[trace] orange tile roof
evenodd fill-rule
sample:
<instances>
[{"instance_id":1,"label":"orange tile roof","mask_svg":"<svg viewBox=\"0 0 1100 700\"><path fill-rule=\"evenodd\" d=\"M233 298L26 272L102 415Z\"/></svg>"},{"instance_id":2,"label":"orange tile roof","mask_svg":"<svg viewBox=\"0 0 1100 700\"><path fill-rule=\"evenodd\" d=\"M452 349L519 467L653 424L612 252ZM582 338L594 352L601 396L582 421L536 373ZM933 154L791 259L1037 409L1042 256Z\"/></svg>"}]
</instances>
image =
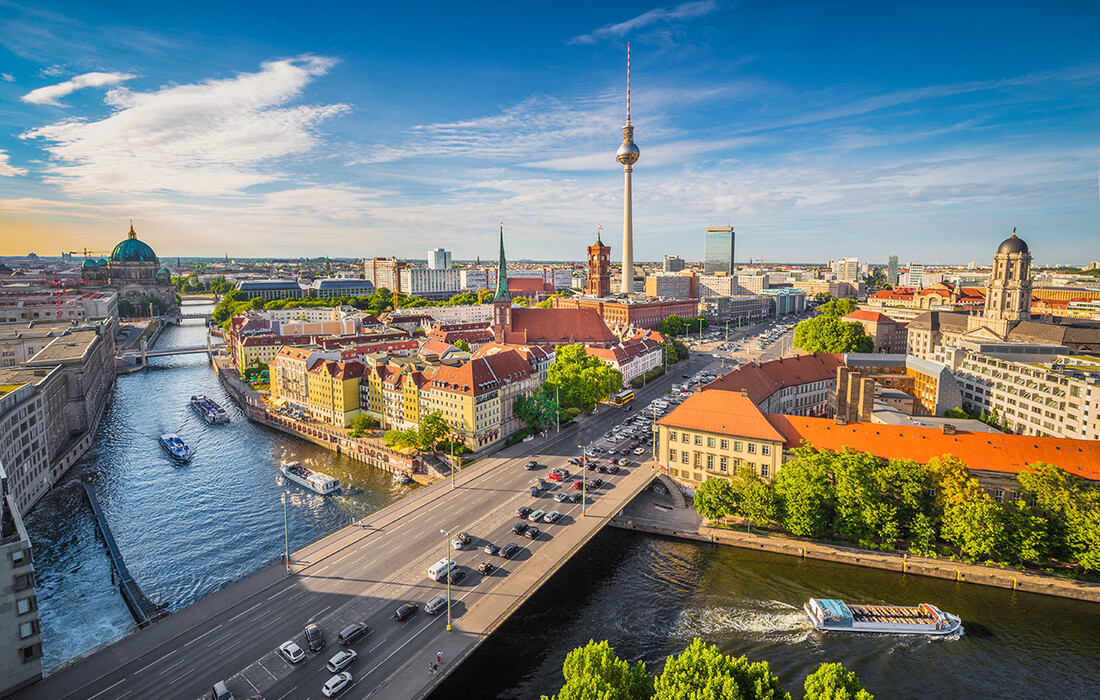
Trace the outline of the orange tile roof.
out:
<instances>
[{"instance_id":1,"label":"orange tile roof","mask_svg":"<svg viewBox=\"0 0 1100 700\"><path fill-rule=\"evenodd\" d=\"M909 426L891 426L869 423L853 423L839 425L831 419L772 414L766 414L766 418L773 428L786 437L786 448L791 449L805 442L819 449L842 450L846 448L870 453L885 459L910 459L920 463L948 454L954 455L974 470L1018 473L1039 462L1059 466L1068 472L1090 480L1100 480L1100 441L1042 437L995 433L959 431L954 435L945 435L940 429Z\"/></svg>"},{"instance_id":2,"label":"orange tile roof","mask_svg":"<svg viewBox=\"0 0 1100 700\"><path fill-rule=\"evenodd\" d=\"M844 320L861 321L865 321L877 323L895 323L894 320L883 314L876 312L860 309L854 311L843 317Z\"/></svg>"},{"instance_id":3,"label":"orange tile roof","mask_svg":"<svg viewBox=\"0 0 1100 700\"><path fill-rule=\"evenodd\" d=\"M784 358L759 364L755 363L746 364L720 377L703 387L704 390L747 391L750 398L759 405L775 392L786 387L826 380L836 376L836 369L844 363L840 354L819 353L788 358Z\"/></svg>"},{"instance_id":4,"label":"orange tile roof","mask_svg":"<svg viewBox=\"0 0 1100 700\"><path fill-rule=\"evenodd\" d=\"M739 392L713 390L697 392L689 397L678 407L657 423L666 427L721 434L727 434L783 443L785 437L773 427L749 397Z\"/></svg>"},{"instance_id":5,"label":"orange tile roof","mask_svg":"<svg viewBox=\"0 0 1100 700\"><path fill-rule=\"evenodd\" d=\"M593 309L528 308L522 307L511 308L511 333L504 340L510 344L565 345L577 343L602 343L613 344L619 341L610 330L598 312Z\"/></svg>"}]
</instances>

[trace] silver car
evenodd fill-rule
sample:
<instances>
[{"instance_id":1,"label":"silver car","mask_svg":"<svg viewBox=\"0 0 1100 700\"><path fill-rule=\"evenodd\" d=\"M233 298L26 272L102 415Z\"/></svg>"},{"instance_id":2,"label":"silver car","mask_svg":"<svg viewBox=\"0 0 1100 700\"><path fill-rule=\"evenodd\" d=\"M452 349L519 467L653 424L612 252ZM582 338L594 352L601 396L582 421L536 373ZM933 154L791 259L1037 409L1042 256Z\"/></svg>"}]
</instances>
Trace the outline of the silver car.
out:
<instances>
[{"instance_id":1,"label":"silver car","mask_svg":"<svg viewBox=\"0 0 1100 700\"><path fill-rule=\"evenodd\" d=\"M527 519L532 522L539 522L545 514L545 511L540 509L541 510L536 510L530 514Z\"/></svg>"},{"instance_id":2,"label":"silver car","mask_svg":"<svg viewBox=\"0 0 1100 700\"><path fill-rule=\"evenodd\" d=\"M341 672L351 664L357 657L357 653L353 650L349 649L342 650L332 657L327 664L327 668L330 672L335 673Z\"/></svg>"},{"instance_id":3,"label":"silver car","mask_svg":"<svg viewBox=\"0 0 1100 700\"><path fill-rule=\"evenodd\" d=\"M426 603L424 609L427 614L435 614L447 606L448 600L448 596L445 594L441 594L436 596Z\"/></svg>"},{"instance_id":4,"label":"silver car","mask_svg":"<svg viewBox=\"0 0 1100 700\"><path fill-rule=\"evenodd\" d=\"M560 512L556 510L551 511L546 513L543 517L544 522L549 523L553 523L557 521L561 516Z\"/></svg>"},{"instance_id":5,"label":"silver car","mask_svg":"<svg viewBox=\"0 0 1100 700\"><path fill-rule=\"evenodd\" d=\"M307 657L299 645L292 641L288 641L279 646L279 654L292 664L297 664Z\"/></svg>"}]
</instances>

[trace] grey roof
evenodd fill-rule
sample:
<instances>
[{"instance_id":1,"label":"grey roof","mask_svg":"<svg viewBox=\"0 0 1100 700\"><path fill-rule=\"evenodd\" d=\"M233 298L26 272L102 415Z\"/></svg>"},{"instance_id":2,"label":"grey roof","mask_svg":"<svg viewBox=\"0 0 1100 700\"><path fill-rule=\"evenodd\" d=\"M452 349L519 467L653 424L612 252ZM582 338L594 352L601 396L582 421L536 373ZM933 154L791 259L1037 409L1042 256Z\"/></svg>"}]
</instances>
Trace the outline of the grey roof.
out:
<instances>
[{"instance_id":1,"label":"grey roof","mask_svg":"<svg viewBox=\"0 0 1100 700\"><path fill-rule=\"evenodd\" d=\"M314 289L375 289L374 284L368 280L352 278L327 278L315 280L312 285Z\"/></svg>"},{"instance_id":2,"label":"grey roof","mask_svg":"<svg viewBox=\"0 0 1100 700\"><path fill-rule=\"evenodd\" d=\"M236 289L243 291L278 290L292 289L301 290L302 286L295 280L276 280L244 280L238 281Z\"/></svg>"}]
</instances>

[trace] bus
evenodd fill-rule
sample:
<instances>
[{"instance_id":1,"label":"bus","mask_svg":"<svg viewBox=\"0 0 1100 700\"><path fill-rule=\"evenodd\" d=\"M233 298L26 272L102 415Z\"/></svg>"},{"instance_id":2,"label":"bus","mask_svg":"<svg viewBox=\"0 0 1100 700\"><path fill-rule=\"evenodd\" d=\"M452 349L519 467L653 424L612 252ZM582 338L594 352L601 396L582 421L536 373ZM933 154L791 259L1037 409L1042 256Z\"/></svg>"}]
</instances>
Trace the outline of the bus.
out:
<instances>
[{"instance_id":1,"label":"bus","mask_svg":"<svg viewBox=\"0 0 1100 700\"><path fill-rule=\"evenodd\" d=\"M616 406L623 406L633 401L635 394L633 390L625 390L614 395L611 399L611 403Z\"/></svg>"}]
</instances>

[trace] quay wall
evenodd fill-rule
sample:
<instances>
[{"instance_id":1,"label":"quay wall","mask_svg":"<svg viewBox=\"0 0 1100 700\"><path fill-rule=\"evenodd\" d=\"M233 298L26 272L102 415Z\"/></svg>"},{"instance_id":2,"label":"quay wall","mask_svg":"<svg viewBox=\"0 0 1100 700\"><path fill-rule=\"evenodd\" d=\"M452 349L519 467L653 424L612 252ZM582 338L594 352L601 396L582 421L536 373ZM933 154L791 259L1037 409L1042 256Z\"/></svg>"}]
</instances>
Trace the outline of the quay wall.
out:
<instances>
[{"instance_id":1,"label":"quay wall","mask_svg":"<svg viewBox=\"0 0 1100 700\"><path fill-rule=\"evenodd\" d=\"M881 552L845 547L764 534L752 534L700 525L694 528L682 522L621 514L608 523L617 528L702 542L706 542L880 569L1041 594L1100 603L1100 584L1079 581L1053 576L940 559L927 559L898 552Z\"/></svg>"}]
</instances>

